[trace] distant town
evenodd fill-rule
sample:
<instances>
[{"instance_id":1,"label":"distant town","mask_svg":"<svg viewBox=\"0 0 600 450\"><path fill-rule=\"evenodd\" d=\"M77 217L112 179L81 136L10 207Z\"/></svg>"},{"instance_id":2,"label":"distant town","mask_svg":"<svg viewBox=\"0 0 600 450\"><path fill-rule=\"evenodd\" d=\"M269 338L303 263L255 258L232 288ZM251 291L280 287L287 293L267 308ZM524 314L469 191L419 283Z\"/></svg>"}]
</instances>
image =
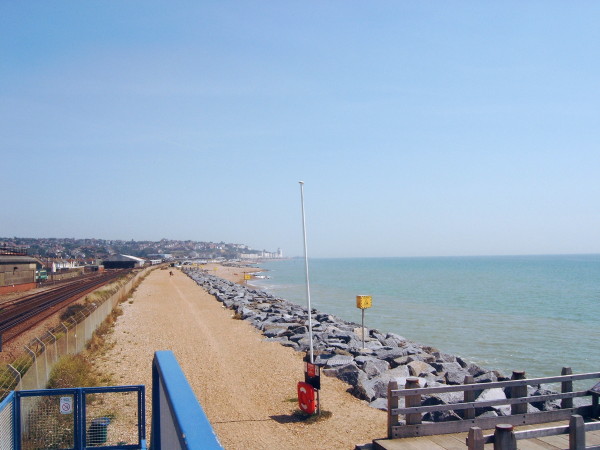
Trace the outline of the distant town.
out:
<instances>
[{"instance_id":1,"label":"distant town","mask_svg":"<svg viewBox=\"0 0 600 450\"><path fill-rule=\"evenodd\" d=\"M159 259L165 261L181 259L234 260L232 259L247 260L270 259L282 258L283 254L280 248L276 252L253 249L243 244L205 242L201 241L160 239L160 241L133 241L96 239L54 238L6 238L0 237L0 248L4 247L19 248L28 255L42 260L46 259L75 261L85 264L92 264L105 259L112 255L121 254L152 260Z\"/></svg>"}]
</instances>

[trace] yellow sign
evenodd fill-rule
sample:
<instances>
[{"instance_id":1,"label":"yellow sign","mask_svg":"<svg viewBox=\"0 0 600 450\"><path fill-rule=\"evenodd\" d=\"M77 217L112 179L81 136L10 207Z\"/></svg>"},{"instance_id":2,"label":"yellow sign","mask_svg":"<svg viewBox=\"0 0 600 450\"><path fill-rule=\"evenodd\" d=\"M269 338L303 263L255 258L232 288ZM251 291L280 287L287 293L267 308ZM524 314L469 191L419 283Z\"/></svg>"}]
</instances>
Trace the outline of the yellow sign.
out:
<instances>
[{"instance_id":1,"label":"yellow sign","mask_svg":"<svg viewBox=\"0 0 600 450\"><path fill-rule=\"evenodd\" d=\"M250 274L244 274L244 280L250 280L252 278Z\"/></svg>"},{"instance_id":2,"label":"yellow sign","mask_svg":"<svg viewBox=\"0 0 600 450\"><path fill-rule=\"evenodd\" d=\"M356 299L357 308L364 309L371 308L372 306L372 297L368 295L358 295L357 294Z\"/></svg>"}]
</instances>

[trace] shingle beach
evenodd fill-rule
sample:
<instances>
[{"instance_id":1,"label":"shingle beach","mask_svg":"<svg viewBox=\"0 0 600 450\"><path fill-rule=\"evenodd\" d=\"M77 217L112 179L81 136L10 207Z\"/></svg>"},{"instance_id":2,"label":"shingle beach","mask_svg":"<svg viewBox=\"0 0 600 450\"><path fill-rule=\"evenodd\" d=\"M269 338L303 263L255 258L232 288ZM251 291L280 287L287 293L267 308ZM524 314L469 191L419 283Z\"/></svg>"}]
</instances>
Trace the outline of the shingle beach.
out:
<instances>
[{"instance_id":1,"label":"shingle beach","mask_svg":"<svg viewBox=\"0 0 600 450\"><path fill-rule=\"evenodd\" d=\"M226 449L285 449L294 448L317 449L348 449L386 436L386 413L368 406L366 401L357 399L347 392L350 386L337 378L322 377L321 408L332 413L330 418L311 425L295 420L293 413L299 406L289 399L296 398L296 383L304 379L302 354L275 342L268 342L249 322L233 319L234 314L182 272L175 270L172 278L167 270L155 270L141 284L128 302L122 303L123 313L116 323L111 339L115 344L96 364L101 371L112 374L118 384L145 384L148 390L146 404L150 415L151 365L154 351L172 349L222 444ZM243 278L243 269L218 266L216 271L210 266L211 273L236 282Z\"/></svg>"}]
</instances>

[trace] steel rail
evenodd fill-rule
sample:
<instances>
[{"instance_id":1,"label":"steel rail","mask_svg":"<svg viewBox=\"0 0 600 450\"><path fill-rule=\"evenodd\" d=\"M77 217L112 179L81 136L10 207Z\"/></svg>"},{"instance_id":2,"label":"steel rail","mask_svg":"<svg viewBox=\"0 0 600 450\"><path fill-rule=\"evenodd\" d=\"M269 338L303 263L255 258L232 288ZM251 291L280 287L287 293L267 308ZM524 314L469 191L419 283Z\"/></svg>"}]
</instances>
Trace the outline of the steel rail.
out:
<instances>
[{"instance_id":1,"label":"steel rail","mask_svg":"<svg viewBox=\"0 0 600 450\"><path fill-rule=\"evenodd\" d=\"M0 334L5 333L34 318L38 317L39 320L37 320L25 329L20 331L13 336L5 336L3 340L6 342L12 339L22 332L45 319L50 315L56 312L56 309L45 315L44 314L53 308L68 302L71 303L81 297L118 277L125 275L128 271L119 271L79 283L73 283L56 290L46 291L42 293L25 297L19 302L1 310L3 318L0 321Z\"/></svg>"},{"instance_id":2,"label":"steel rail","mask_svg":"<svg viewBox=\"0 0 600 450\"><path fill-rule=\"evenodd\" d=\"M2 302L0 302L0 311L17 305L23 302L35 299L42 295L46 294L53 291L55 292L59 290L67 288L67 286L71 286L96 279L104 275L101 273L92 273L94 274L89 274L75 278L62 280L50 281L43 282L43 283L40 287L46 288L43 291L25 295L17 298Z\"/></svg>"}]
</instances>

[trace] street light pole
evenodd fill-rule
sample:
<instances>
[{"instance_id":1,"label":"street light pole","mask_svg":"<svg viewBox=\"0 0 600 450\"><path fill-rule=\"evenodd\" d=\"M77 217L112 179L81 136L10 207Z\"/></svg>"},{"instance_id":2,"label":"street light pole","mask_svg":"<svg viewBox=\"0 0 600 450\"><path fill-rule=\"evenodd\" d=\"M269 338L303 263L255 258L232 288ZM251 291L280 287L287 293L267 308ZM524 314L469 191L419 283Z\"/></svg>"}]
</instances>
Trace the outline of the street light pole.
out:
<instances>
[{"instance_id":1,"label":"street light pole","mask_svg":"<svg viewBox=\"0 0 600 450\"><path fill-rule=\"evenodd\" d=\"M308 262L307 247L306 226L304 204L304 192L303 190L304 182L300 180L301 200L303 231L304 252L305 262L305 267L306 289L307 294L308 314L309 341L310 361L311 364L314 364L313 347L312 325L310 288L309 277Z\"/></svg>"}]
</instances>

